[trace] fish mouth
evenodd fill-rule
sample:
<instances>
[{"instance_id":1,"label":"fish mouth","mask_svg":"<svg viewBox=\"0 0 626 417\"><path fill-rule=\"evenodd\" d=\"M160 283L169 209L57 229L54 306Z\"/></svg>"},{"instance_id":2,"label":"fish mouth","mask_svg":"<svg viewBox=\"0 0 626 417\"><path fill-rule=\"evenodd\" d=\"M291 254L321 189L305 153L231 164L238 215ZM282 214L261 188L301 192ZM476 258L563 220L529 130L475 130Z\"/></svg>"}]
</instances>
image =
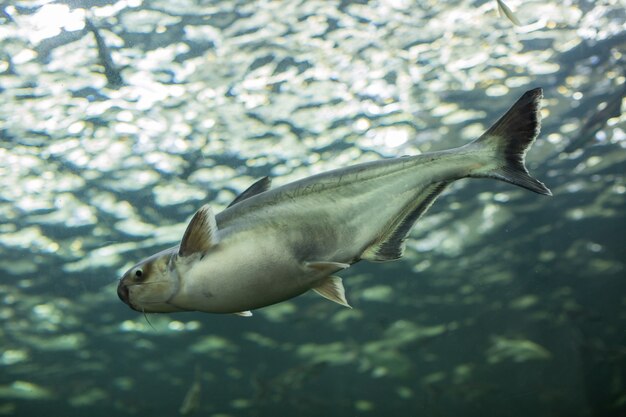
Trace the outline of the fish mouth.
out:
<instances>
[{"instance_id":1,"label":"fish mouth","mask_svg":"<svg viewBox=\"0 0 626 417\"><path fill-rule=\"evenodd\" d=\"M141 309L134 306L130 301L129 287L139 284L131 284L129 285L125 283L123 279L119 283L117 289L117 293L120 300L130 307L133 310L139 312L146 312L142 307Z\"/></svg>"},{"instance_id":2,"label":"fish mouth","mask_svg":"<svg viewBox=\"0 0 626 417\"><path fill-rule=\"evenodd\" d=\"M140 312L142 311L131 304L130 300L129 291L129 286L124 283L125 282L120 281L117 288L117 292L118 296L120 299L122 301L127 305L133 310Z\"/></svg>"},{"instance_id":3,"label":"fish mouth","mask_svg":"<svg viewBox=\"0 0 626 417\"><path fill-rule=\"evenodd\" d=\"M161 312L186 311L169 303L169 300L165 301L160 301L140 300L137 306L137 294L134 294L134 303L130 301L130 295L131 287L145 286L152 284L159 284L162 282L153 282L140 284L131 282L130 285L124 278L119 281L117 288L117 292L119 299L131 308L132 310L143 313L152 312Z\"/></svg>"},{"instance_id":4,"label":"fish mouth","mask_svg":"<svg viewBox=\"0 0 626 417\"><path fill-rule=\"evenodd\" d=\"M117 294L121 301L128 305L132 308L132 307L129 301L129 291L127 286L121 279L120 281L117 288Z\"/></svg>"}]
</instances>

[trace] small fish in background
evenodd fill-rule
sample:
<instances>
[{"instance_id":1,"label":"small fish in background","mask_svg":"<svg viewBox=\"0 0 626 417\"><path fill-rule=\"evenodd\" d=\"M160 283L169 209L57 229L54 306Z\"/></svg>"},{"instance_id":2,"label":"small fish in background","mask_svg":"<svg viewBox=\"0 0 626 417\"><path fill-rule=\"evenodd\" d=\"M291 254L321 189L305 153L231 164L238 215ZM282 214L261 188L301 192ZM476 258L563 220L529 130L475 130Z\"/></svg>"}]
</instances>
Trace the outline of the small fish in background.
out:
<instances>
[{"instance_id":1,"label":"small fish in background","mask_svg":"<svg viewBox=\"0 0 626 417\"><path fill-rule=\"evenodd\" d=\"M501 0L496 0L497 2L498 9L500 16L505 16L516 26L521 26L521 23L513 13L509 7Z\"/></svg>"},{"instance_id":2,"label":"small fish in background","mask_svg":"<svg viewBox=\"0 0 626 417\"><path fill-rule=\"evenodd\" d=\"M623 112L622 108L624 100L626 97L626 82L619 87L605 100L600 103L597 107L588 114L583 125L578 131L579 132L575 137L571 139L569 144L564 148L563 152L567 153L571 153L592 143L596 140L596 134L607 126L609 119L620 117Z\"/></svg>"},{"instance_id":3,"label":"small fish in background","mask_svg":"<svg viewBox=\"0 0 626 417\"><path fill-rule=\"evenodd\" d=\"M245 191L226 209L215 215L208 205L201 207L192 218L179 244L156 254L136 264L124 274L117 287L118 297L131 308L140 312L202 311L212 313L231 313L251 317L250 310L267 306L292 298L311 290L343 306L349 307L342 280L333 274L363 260L376 262L393 261L403 256L409 231L450 183L463 178L491 178L507 182L542 195L551 195L550 189L531 176L525 166L525 155L539 134L541 89L537 88L525 93L501 118L476 140L458 148L403 157L383 159L332 170L271 189L269 177L262 178Z\"/></svg>"},{"instance_id":4,"label":"small fish in background","mask_svg":"<svg viewBox=\"0 0 626 417\"><path fill-rule=\"evenodd\" d=\"M188 416L193 414L199 409L200 405L201 383L201 370L199 366L196 366L195 371L195 377L193 382L186 393L182 403L179 409L179 414L183 416Z\"/></svg>"},{"instance_id":5,"label":"small fish in background","mask_svg":"<svg viewBox=\"0 0 626 417\"><path fill-rule=\"evenodd\" d=\"M111 88L117 88L124 85L124 81L119 68L114 63L111 53L98 29L89 18L85 17L85 22L86 28L93 33L95 39L97 44L99 60L104 69L104 74L107 80L108 86Z\"/></svg>"},{"instance_id":6,"label":"small fish in background","mask_svg":"<svg viewBox=\"0 0 626 417\"><path fill-rule=\"evenodd\" d=\"M4 2L0 3L0 17L1 17L8 21L8 22L15 23L15 20L7 10L8 6L9 6L9 2Z\"/></svg>"},{"instance_id":7,"label":"small fish in background","mask_svg":"<svg viewBox=\"0 0 626 417\"><path fill-rule=\"evenodd\" d=\"M302 392L303 386L318 377L321 372L329 366L328 362L321 361L319 362L308 363L290 368L269 378L266 378L258 374L253 374L251 380L254 391L252 402L256 404L273 403L271 402L291 403L302 400L296 393Z\"/></svg>"},{"instance_id":8,"label":"small fish in background","mask_svg":"<svg viewBox=\"0 0 626 417\"><path fill-rule=\"evenodd\" d=\"M0 63L0 67L4 66L1 63L3 60L5 63L4 70L0 71L0 75L17 75L11 54L10 54L5 51L0 51ZM17 23L11 14L7 9L9 6L9 2L0 2L0 27L9 23L13 24L17 24ZM4 87L0 85L0 93L4 92ZM2 132L2 128L0 128L0 132Z\"/></svg>"}]
</instances>

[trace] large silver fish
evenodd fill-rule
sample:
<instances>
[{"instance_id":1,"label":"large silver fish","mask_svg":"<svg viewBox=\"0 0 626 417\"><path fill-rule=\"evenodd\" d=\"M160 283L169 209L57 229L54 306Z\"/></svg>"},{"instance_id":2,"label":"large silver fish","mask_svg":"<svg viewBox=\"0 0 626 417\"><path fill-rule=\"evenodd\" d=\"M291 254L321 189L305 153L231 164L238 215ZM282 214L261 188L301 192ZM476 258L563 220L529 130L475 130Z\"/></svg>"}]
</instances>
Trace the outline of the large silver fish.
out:
<instances>
[{"instance_id":1,"label":"large silver fish","mask_svg":"<svg viewBox=\"0 0 626 417\"><path fill-rule=\"evenodd\" d=\"M412 227L451 182L467 177L499 179L540 194L552 195L547 186L530 176L524 164L525 154L539 133L541 89L534 89L525 93L503 116L480 137L467 145L455 149L364 163L319 174L273 189L267 177L260 180L235 199L228 208L215 216L207 204L200 208L190 222L179 245L153 255L130 268L120 280L117 291L121 300L137 311L152 312L200 311L214 313L234 313L249 317L251 310L290 299L310 290L348 307L341 279L332 275L361 260L388 261L400 258L403 254L406 238Z\"/></svg>"}]
</instances>

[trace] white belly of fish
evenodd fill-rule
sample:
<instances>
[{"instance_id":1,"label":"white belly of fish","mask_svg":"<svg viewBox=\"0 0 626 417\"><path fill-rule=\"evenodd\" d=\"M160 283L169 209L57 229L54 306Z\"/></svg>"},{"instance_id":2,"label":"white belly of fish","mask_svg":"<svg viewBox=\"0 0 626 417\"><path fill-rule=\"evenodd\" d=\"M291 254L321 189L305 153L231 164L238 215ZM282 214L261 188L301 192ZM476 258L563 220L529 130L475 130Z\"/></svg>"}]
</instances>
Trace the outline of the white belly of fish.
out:
<instances>
[{"instance_id":1,"label":"white belly of fish","mask_svg":"<svg viewBox=\"0 0 626 417\"><path fill-rule=\"evenodd\" d=\"M170 299L169 303L182 309L218 313L229 313L253 309L283 301L301 294L313 287L315 282L325 276L316 271L307 271L292 255L292 251L286 246L284 241L276 236L267 235L254 239L247 233L234 239L226 239L217 247L201 259L190 260L177 266L180 283L179 292Z\"/></svg>"}]
</instances>

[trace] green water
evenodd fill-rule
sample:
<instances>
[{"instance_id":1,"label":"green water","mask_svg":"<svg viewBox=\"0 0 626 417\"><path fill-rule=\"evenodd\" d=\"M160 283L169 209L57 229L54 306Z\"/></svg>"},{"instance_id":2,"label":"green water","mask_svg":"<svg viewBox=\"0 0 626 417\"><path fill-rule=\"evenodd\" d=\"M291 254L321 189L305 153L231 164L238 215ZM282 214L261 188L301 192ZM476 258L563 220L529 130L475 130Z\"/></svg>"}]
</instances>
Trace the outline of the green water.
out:
<instances>
[{"instance_id":1,"label":"green water","mask_svg":"<svg viewBox=\"0 0 626 417\"><path fill-rule=\"evenodd\" d=\"M624 1L506 1L522 24L517 27L496 12L496 1L152 1L2 1L0 25L0 416L176 416L191 385L199 384L200 392L192 416L619 416L626 412L626 219L626 117L622 112L625 93L626 14ZM141 316L119 301L115 290L122 272L142 258L177 243L192 213L208 200L217 212L255 180L268 174L277 185L326 170L360 162L457 147L478 136L526 90L539 86L544 88L542 133L526 158L531 172L553 190L551 199L491 180L463 180L452 185L413 229L404 259L383 265L362 262L341 273L352 308L347 310L312 293L255 312L252 318L194 313ZM84 26L86 15L94 24L123 83L107 82L94 34Z\"/></svg>"}]
</instances>

